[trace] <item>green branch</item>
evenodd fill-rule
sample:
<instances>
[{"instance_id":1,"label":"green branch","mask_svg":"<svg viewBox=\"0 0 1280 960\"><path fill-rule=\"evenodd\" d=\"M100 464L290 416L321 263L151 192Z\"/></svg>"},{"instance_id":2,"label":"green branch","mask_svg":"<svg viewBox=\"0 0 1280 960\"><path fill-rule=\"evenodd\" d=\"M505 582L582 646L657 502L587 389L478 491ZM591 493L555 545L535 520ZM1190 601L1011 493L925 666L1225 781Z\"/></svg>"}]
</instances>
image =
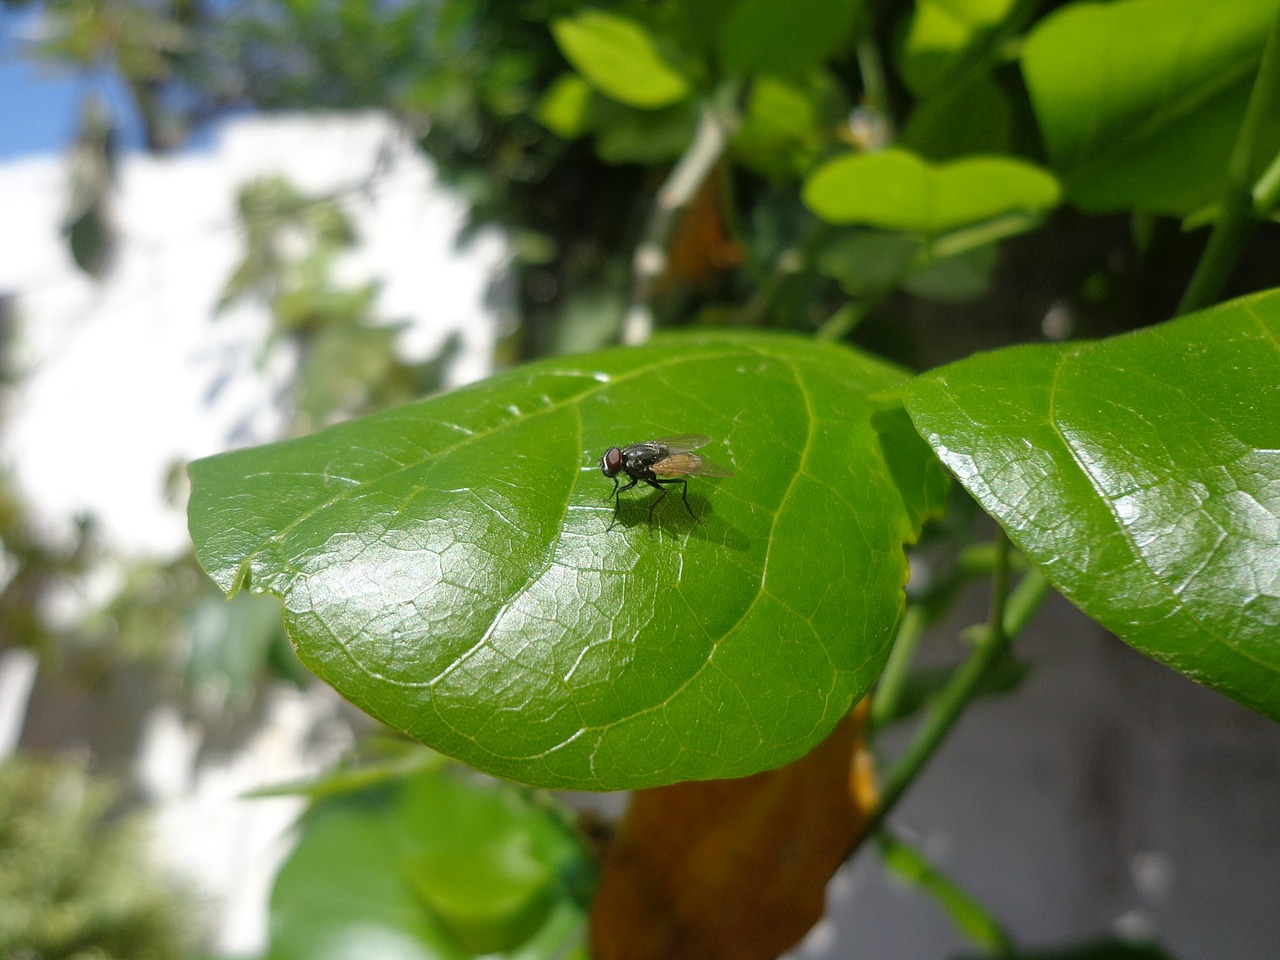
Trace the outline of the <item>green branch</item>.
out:
<instances>
[{"instance_id":1,"label":"green branch","mask_svg":"<svg viewBox=\"0 0 1280 960\"><path fill-rule=\"evenodd\" d=\"M927 763L982 685L992 667L1006 654L1010 638L1021 632L1049 590L1049 585L1038 570L1032 569L1012 592L1008 591L1011 547L1002 533L998 541L992 580L992 602L988 623L975 631L975 648L966 661L959 667L926 714L912 742L882 782L879 806L869 819L866 829L851 851L850 856L865 838L875 833Z\"/></svg>"}]
</instances>

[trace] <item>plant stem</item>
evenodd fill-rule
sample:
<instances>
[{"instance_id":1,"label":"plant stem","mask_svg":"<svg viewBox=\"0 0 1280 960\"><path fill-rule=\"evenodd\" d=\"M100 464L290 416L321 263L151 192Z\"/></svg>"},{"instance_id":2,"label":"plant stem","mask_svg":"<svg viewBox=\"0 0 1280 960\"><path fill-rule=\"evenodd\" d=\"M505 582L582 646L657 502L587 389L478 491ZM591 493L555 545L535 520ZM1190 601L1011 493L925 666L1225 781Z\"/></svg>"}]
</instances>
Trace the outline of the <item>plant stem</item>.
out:
<instances>
[{"instance_id":1,"label":"plant stem","mask_svg":"<svg viewBox=\"0 0 1280 960\"><path fill-rule=\"evenodd\" d=\"M888 830L881 830L877 843L883 861L888 868L933 897L948 915L958 930L978 948L997 957L1006 957L1014 955L1014 944L997 920L987 909L938 869L921 853Z\"/></svg>"},{"instance_id":2,"label":"plant stem","mask_svg":"<svg viewBox=\"0 0 1280 960\"><path fill-rule=\"evenodd\" d=\"M1002 532L997 542L998 548L992 576L992 602L988 623L977 632L975 649L958 669L926 714L913 741L882 782L880 803L854 848L879 828L943 740L980 686L988 670L1007 650L1011 626L1023 627L1048 587L1036 570L1032 571L1011 597L1008 592L1010 544ZM1015 596L1018 600L1016 611L1011 602ZM1032 584L1024 591L1027 580Z\"/></svg>"},{"instance_id":3,"label":"plant stem","mask_svg":"<svg viewBox=\"0 0 1280 960\"><path fill-rule=\"evenodd\" d=\"M908 602L887 662L876 687L871 703L870 720L872 729L883 727L896 713L909 676L911 665L928 621L928 616L923 604Z\"/></svg>"},{"instance_id":4,"label":"plant stem","mask_svg":"<svg viewBox=\"0 0 1280 960\"><path fill-rule=\"evenodd\" d=\"M1263 125L1269 122L1277 107L1277 98L1280 93L1280 15L1276 16L1267 38L1244 117L1229 160L1220 216L1215 223L1208 242L1177 311L1179 315L1203 308L1215 302L1241 253L1248 235L1258 220L1250 172L1258 167L1256 152Z\"/></svg>"}]
</instances>

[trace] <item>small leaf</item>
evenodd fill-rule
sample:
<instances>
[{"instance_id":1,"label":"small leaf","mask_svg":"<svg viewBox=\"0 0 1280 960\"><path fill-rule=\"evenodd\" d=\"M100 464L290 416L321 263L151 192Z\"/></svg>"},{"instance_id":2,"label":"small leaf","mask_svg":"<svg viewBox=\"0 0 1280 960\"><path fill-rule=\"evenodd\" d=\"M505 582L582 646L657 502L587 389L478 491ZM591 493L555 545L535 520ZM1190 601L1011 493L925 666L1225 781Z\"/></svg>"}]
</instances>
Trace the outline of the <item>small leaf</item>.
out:
<instances>
[{"instance_id":1,"label":"small leaf","mask_svg":"<svg viewBox=\"0 0 1280 960\"><path fill-rule=\"evenodd\" d=\"M1280 717L1280 391L1280 292L1272 291L1113 340L1092 343L1014 348L974 357L934 371L911 384L907 408L921 433L969 492L1005 527L1014 543L1043 568L1050 582L1082 609L1139 651L1276 719Z\"/></svg>"},{"instance_id":2,"label":"small leaf","mask_svg":"<svg viewBox=\"0 0 1280 960\"><path fill-rule=\"evenodd\" d=\"M798 942L823 914L826 885L864 828L876 797L864 737L865 709L845 718L825 741L805 757L781 769L735 780L677 784L636 793L609 849L591 913L593 956L601 960L624 957L631 960L770 960Z\"/></svg>"},{"instance_id":3,"label":"small leaf","mask_svg":"<svg viewBox=\"0 0 1280 960\"><path fill-rule=\"evenodd\" d=\"M821 218L834 224L862 224L889 229L933 235L1013 213L1044 214L1059 202L1058 184L1050 175L1029 163L1005 157L974 157L933 165L900 148L880 152L850 154L828 161L810 176L803 189L804 202Z\"/></svg>"},{"instance_id":4,"label":"small leaf","mask_svg":"<svg viewBox=\"0 0 1280 960\"><path fill-rule=\"evenodd\" d=\"M586 132L588 125L588 108L592 92L590 87L578 74L566 73L557 78L540 101L536 114L537 118L542 124L562 138L573 139Z\"/></svg>"},{"instance_id":5,"label":"small leaf","mask_svg":"<svg viewBox=\"0 0 1280 960\"><path fill-rule=\"evenodd\" d=\"M648 109L672 105L687 97L692 90L689 81L660 54L652 37L640 24L623 17L595 10L587 10L574 17L553 21L551 29L557 44L566 58L592 86L607 96L627 105Z\"/></svg>"},{"instance_id":6,"label":"small leaf","mask_svg":"<svg viewBox=\"0 0 1280 960\"><path fill-rule=\"evenodd\" d=\"M900 612L907 569L901 545L916 536L924 511L937 509L940 469L904 416L873 426L874 396L901 383L901 372L861 354L796 338L722 334L668 339L652 346L535 363L471 387L278 444L192 463L191 529L201 564L225 591L242 584L284 597L286 626L303 662L361 708L445 753L500 775L537 784L611 789L753 773L788 762L817 744L878 676ZM609 483L595 465L608 446L693 431L716 438L703 452L738 475L724 480L690 479L688 515L677 487L648 519L657 494L644 488L626 492L613 530Z\"/></svg>"},{"instance_id":7,"label":"small leaf","mask_svg":"<svg viewBox=\"0 0 1280 960\"><path fill-rule=\"evenodd\" d=\"M794 179L812 166L823 144L823 134L819 118L819 98L827 89L826 83L794 84L763 76L751 86L747 107L733 140L734 151L743 163L778 180Z\"/></svg>"},{"instance_id":8,"label":"small leaf","mask_svg":"<svg viewBox=\"0 0 1280 960\"><path fill-rule=\"evenodd\" d=\"M1177 216L1188 215L1217 200L1265 39L1280 7L1280 0L1120 0L1111 4L1073 3L1046 18L1028 37L1021 59L1028 89L1052 162L1072 203L1092 213L1134 209ZM1264 125L1258 155L1264 164L1280 147L1280 117L1271 116Z\"/></svg>"}]
</instances>

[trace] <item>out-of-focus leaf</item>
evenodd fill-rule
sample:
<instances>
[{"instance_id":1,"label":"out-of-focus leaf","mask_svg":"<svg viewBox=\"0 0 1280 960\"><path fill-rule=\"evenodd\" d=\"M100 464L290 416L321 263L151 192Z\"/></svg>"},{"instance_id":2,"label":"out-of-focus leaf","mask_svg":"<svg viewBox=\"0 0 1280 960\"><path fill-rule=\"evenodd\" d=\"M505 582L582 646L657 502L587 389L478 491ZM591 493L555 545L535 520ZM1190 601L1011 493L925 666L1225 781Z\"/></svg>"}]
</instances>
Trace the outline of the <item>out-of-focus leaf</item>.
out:
<instances>
[{"instance_id":1,"label":"out-of-focus leaf","mask_svg":"<svg viewBox=\"0 0 1280 960\"><path fill-rule=\"evenodd\" d=\"M805 757L785 767L743 779L680 784L638 792L607 853L598 891L592 905L592 955L598 960L766 960L777 956L802 938L823 913L826 885L863 829L875 801L870 762L862 736L867 711L861 709L843 720L826 740Z\"/></svg>"},{"instance_id":2,"label":"out-of-focus leaf","mask_svg":"<svg viewBox=\"0 0 1280 960\"><path fill-rule=\"evenodd\" d=\"M910 115L899 140L900 145L932 161L946 160L973 154L998 154L1009 149L1012 131L1012 111L1005 93L987 74L979 74L967 82L950 85L922 99Z\"/></svg>"},{"instance_id":3,"label":"out-of-focus leaf","mask_svg":"<svg viewBox=\"0 0 1280 960\"><path fill-rule=\"evenodd\" d=\"M322 796L304 818L298 843L277 877L271 899L271 936L268 955L272 960L351 959L372 956L456 960L487 953L521 951L516 955L547 956L565 948L581 934L592 867L584 850L556 815L508 787L471 783L436 769L423 769L400 779L353 793Z\"/></svg>"},{"instance_id":4,"label":"out-of-focus leaf","mask_svg":"<svg viewBox=\"0 0 1280 960\"><path fill-rule=\"evenodd\" d=\"M901 547L940 504L942 471L904 418L876 431L873 398L901 382L901 372L864 355L800 339L728 334L670 338L649 347L541 362L462 390L271 446L192 463L191 529L203 567L228 592L244 587L284 597L287 628L304 662L361 708L443 752L504 776L541 784L605 789L743 775L785 764L817 744L878 675L899 616L907 568ZM727 480L689 482L690 518L676 488L647 520L658 493L627 492L612 530L611 484L595 465L608 446L695 430L716 438L701 452L738 473Z\"/></svg>"},{"instance_id":5,"label":"out-of-focus leaf","mask_svg":"<svg viewBox=\"0 0 1280 960\"><path fill-rule=\"evenodd\" d=\"M595 147L600 158L608 163L663 163L679 157L688 147L693 138L698 120L697 108L693 101L689 100L658 110L641 111L605 102L598 102L592 112L593 125L596 131Z\"/></svg>"},{"instance_id":6,"label":"out-of-focus leaf","mask_svg":"<svg viewBox=\"0 0 1280 960\"><path fill-rule=\"evenodd\" d=\"M807 206L823 219L834 224L862 224L889 229L935 235L1009 214L1044 215L1059 202L1059 188L1052 176L1031 164L1006 157L973 157L933 165L904 150L891 149L882 152L850 154L830 160L815 171L804 184L803 197Z\"/></svg>"},{"instance_id":7,"label":"out-of-focus leaf","mask_svg":"<svg viewBox=\"0 0 1280 960\"><path fill-rule=\"evenodd\" d=\"M1232 148L1269 28L1280 9L1280 0L1120 0L1114 3L1071 3L1044 20L1027 38L1021 63L1033 105L1055 170L1061 175L1068 200L1087 211L1100 212L1134 209L1177 216L1191 214L1219 198ZM1280 115L1264 122L1258 154L1264 164L1280 147Z\"/></svg>"},{"instance_id":8,"label":"out-of-focus leaf","mask_svg":"<svg viewBox=\"0 0 1280 960\"><path fill-rule=\"evenodd\" d=\"M721 57L727 72L750 75L771 73L786 76L801 76L818 63L839 44L848 40L848 31L862 0L792 0L786 4L772 0L741 0L730 13L721 38Z\"/></svg>"},{"instance_id":9,"label":"out-of-focus leaf","mask_svg":"<svg viewBox=\"0 0 1280 960\"><path fill-rule=\"evenodd\" d=\"M537 111L537 117L543 125L565 139L573 139L585 133L588 127L588 108L592 94L590 86L578 74L568 73L556 79L542 98Z\"/></svg>"},{"instance_id":10,"label":"out-of-focus leaf","mask_svg":"<svg viewBox=\"0 0 1280 960\"><path fill-rule=\"evenodd\" d=\"M76 138L71 150L69 168L68 199L62 227L76 265L92 278L101 279L110 267L115 251L116 237L111 211L111 198L115 183L116 150L114 125L106 106L93 96L83 102Z\"/></svg>"},{"instance_id":11,"label":"out-of-focus leaf","mask_svg":"<svg viewBox=\"0 0 1280 960\"><path fill-rule=\"evenodd\" d=\"M1137 650L1272 717L1280 719L1280 389L1280 293L1275 290L1116 339L1092 343L1013 348L967 359L921 376L908 390L907 408L921 433L974 498L1006 528L1012 541L1038 565L1058 590Z\"/></svg>"},{"instance_id":12,"label":"out-of-focus leaf","mask_svg":"<svg viewBox=\"0 0 1280 960\"><path fill-rule=\"evenodd\" d=\"M984 34L1004 21L1014 6L1016 0L918 0L903 44L902 65L903 78L916 94L921 95L935 92L945 87L966 54L983 38Z\"/></svg>"},{"instance_id":13,"label":"out-of-focus leaf","mask_svg":"<svg viewBox=\"0 0 1280 960\"><path fill-rule=\"evenodd\" d=\"M835 238L825 245L818 258L818 268L826 275L835 279L850 296L873 296L896 288L911 270L913 263L923 250L924 243L916 236L895 232L855 229Z\"/></svg>"},{"instance_id":14,"label":"out-of-focus leaf","mask_svg":"<svg viewBox=\"0 0 1280 960\"><path fill-rule=\"evenodd\" d=\"M823 145L823 134L819 123L818 92L813 87L763 76L752 84L743 120L734 136L733 145L736 155L747 165L769 176L781 179L794 179L811 167Z\"/></svg>"},{"instance_id":15,"label":"out-of-focus leaf","mask_svg":"<svg viewBox=\"0 0 1280 960\"><path fill-rule=\"evenodd\" d=\"M627 105L647 109L669 106L687 97L692 90L688 79L662 56L653 38L643 26L627 18L597 10L586 10L571 18L560 19L552 22L552 33L564 56L592 86L607 96Z\"/></svg>"},{"instance_id":16,"label":"out-of-focus leaf","mask_svg":"<svg viewBox=\"0 0 1280 960\"><path fill-rule=\"evenodd\" d=\"M907 277L903 284L904 289L920 298L946 303L965 302L985 295L990 287L991 277L999 259L999 248L992 243L970 249L954 256L931 261Z\"/></svg>"}]
</instances>

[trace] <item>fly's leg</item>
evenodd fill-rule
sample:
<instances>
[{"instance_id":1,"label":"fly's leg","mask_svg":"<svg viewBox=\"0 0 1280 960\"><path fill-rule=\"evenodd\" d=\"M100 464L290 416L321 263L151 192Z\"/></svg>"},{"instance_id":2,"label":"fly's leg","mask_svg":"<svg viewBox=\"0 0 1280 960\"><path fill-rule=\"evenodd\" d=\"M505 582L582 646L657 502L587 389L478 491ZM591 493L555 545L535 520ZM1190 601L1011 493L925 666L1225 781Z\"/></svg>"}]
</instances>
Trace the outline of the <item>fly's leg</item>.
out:
<instances>
[{"instance_id":1,"label":"fly's leg","mask_svg":"<svg viewBox=\"0 0 1280 960\"><path fill-rule=\"evenodd\" d=\"M620 509L620 493L625 491L635 486L638 481L634 478L627 484L619 489L619 481L615 476L614 481L615 486L613 492L605 498L607 500L611 498L615 500L615 509L612 520L606 532L611 530L617 521Z\"/></svg>"},{"instance_id":2,"label":"fly's leg","mask_svg":"<svg viewBox=\"0 0 1280 960\"><path fill-rule=\"evenodd\" d=\"M681 482L683 487L682 494L682 499L688 513L697 523L702 524L703 522L699 517L695 515L688 503L687 496L687 480L682 480Z\"/></svg>"},{"instance_id":3,"label":"fly's leg","mask_svg":"<svg viewBox=\"0 0 1280 960\"><path fill-rule=\"evenodd\" d=\"M687 500L687 479L679 478L671 479L646 479L645 483L661 491L661 495L654 500L649 509L650 536L652 539L652 519L654 510L667 494L667 485L678 484L682 485L682 499L689 514L697 523L702 524L702 520L694 514Z\"/></svg>"}]
</instances>

